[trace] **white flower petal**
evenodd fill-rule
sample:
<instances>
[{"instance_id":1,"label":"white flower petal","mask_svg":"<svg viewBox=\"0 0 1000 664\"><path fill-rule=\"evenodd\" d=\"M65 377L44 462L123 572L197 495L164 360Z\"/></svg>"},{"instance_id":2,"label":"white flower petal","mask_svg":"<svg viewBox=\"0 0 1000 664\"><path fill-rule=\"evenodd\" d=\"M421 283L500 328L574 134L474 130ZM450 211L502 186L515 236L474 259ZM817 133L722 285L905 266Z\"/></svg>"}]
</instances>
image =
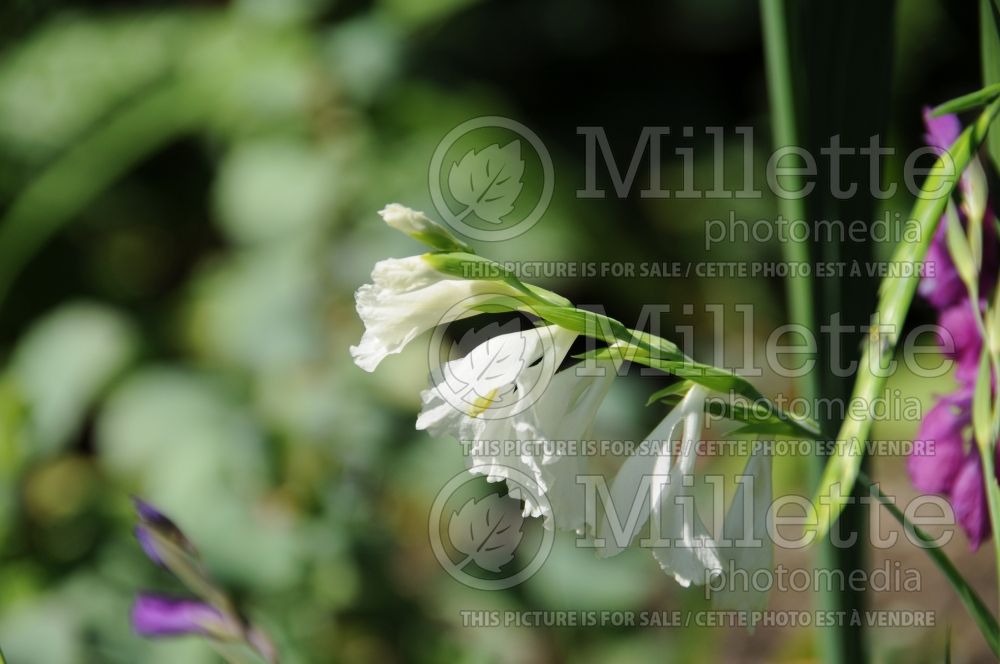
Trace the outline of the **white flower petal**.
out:
<instances>
[{"instance_id":1,"label":"white flower petal","mask_svg":"<svg viewBox=\"0 0 1000 664\"><path fill-rule=\"evenodd\" d=\"M525 515L546 517L546 526L577 530L583 527L584 504L582 486L575 484L585 459L547 453L545 441L583 439L614 376L613 366L608 362L603 376L581 375L575 367L555 373L577 335L555 325L500 335L483 343L464 357L444 364L434 385L422 393L423 407L416 425L438 436L448 434L470 445L470 466L493 482L508 479L511 468L530 477L547 500L540 500L520 490L514 481L509 483L510 495L525 501Z\"/></svg>"},{"instance_id":2,"label":"white flower petal","mask_svg":"<svg viewBox=\"0 0 1000 664\"><path fill-rule=\"evenodd\" d=\"M379 214L387 225L406 234L423 233L435 230L437 226L423 213L396 203L391 203L384 207Z\"/></svg>"},{"instance_id":3,"label":"white flower petal","mask_svg":"<svg viewBox=\"0 0 1000 664\"><path fill-rule=\"evenodd\" d=\"M685 414L687 400L686 396L684 401L667 414L642 443L636 453L626 459L615 476L610 489L610 505L615 513L609 513L606 508L596 536L604 540L604 545L598 549L598 555L605 557L617 555L627 548L640 530L647 524L651 513L650 505L661 502L661 492L670 490L670 486L663 481L670 474L673 433ZM633 513L634 504L640 500L639 512ZM644 478L649 478L648 489Z\"/></svg>"},{"instance_id":4,"label":"white flower petal","mask_svg":"<svg viewBox=\"0 0 1000 664\"><path fill-rule=\"evenodd\" d=\"M549 507L541 513L546 517L545 526L582 533L587 529L585 487L576 480L588 472L589 461L579 446L588 438L597 411L607 394L615 375L613 362L599 362L596 366L604 375L583 374L580 365L574 365L555 375L545 393L537 403L535 410L542 441L546 443L536 461L541 468L539 483L545 492Z\"/></svg>"},{"instance_id":5,"label":"white flower petal","mask_svg":"<svg viewBox=\"0 0 1000 664\"><path fill-rule=\"evenodd\" d=\"M713 540L698 515L696 507L692 503L692 487L685 486L684 478L692 475L697 454L697 446L703 426L704 414L705 388L695 385L684 399L688 404L684 419L684 429L680 453L670 472L670 484L658 503L654 503L651 517L659 527L658 537L670 541L670 546L653 548L653 553L664 572L672 574L677 582L684 587L704 583L708 574L715 574L721 572L721 563Z\"/></svg>"},{"instance_id":6,"label":"white flower petal","mask_svg":"<svg viewBox=\"0 0 1000 664\"><path fill-rule=\"evenodd\" d=\"M477 313L471 306L464 310L460 306L463 301L486 295L518 296L518 291L499 281L452 278L436 270L421 255L398 259L388 259L377 262L372 273L372 283L361 286L356 293L357 311L365 326L365 331L359 344L349 348L357 366L372 372L387 355L398 353L418 335L443 323L467 317Z\"/></svg>"},{"instance_id":7,"label":"white flower petal","mask_svg":"<svg viewBox=\"0 0 1000 664\"><path fill-rule=\"evenodd\" d=\"M766 516L772 500L771 457L760 443L753 448L742 475L744 479L740 482L723 524L723 539L732 544L719 549L725 573L733 578L727 578L722 588L713 592L712 598L713 606L722 610L747 611L759 611L766 608L768 594L766 590L755 590L752 581L756 572L760 570L772 571L773 565L773 543L767 529Z\"/></svg>"},{"instance_id":8,"label":"white flower petal","mask_svg":"<svg viewBox=\"0 0 1000 664\"><path fill-rule=\"evenodd\" d=\"M379 214L387 225L439 250L450 251L471 251L467 244L461 241L445 227L434 222L421 212L412 209L399 204L394 203L386 206Z\"/></svg>"}]
</instances>

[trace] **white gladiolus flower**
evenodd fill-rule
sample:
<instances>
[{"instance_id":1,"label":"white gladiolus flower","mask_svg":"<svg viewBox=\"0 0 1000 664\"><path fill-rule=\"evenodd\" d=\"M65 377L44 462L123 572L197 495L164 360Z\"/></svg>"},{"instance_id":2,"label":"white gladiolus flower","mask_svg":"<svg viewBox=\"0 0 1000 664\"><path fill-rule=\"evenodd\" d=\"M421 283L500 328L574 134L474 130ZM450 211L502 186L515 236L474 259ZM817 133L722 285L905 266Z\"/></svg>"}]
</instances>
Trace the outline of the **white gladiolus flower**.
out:
<instances>
[{"instance_id":1,"label":"white gladiolus flower","mask_svg":"<svg viewBox=\"0 0 1000 664\"><path fill-rule=\"evenodd\" d=\"M399 259L388 259L377 262L372 273L372 283L361 286L356 293L357 311L365 326L365 331L359 344L350 348L351 355L358 366L371 373L387 355L398 353L418 335L441 324L479 313L470 306L466 311L459 306L463 301L488 295L520 296L515 289L500 281L455 278L436 270L423 255Z\"/></svg>"},{"instance_id":2,"label":"white gladiolus flower","mask_svg":"<svg viewBox=\"0 0 1000 664\"><path fill-rule=\"evenodd\" d=\"M705 388L696 385L690 389L680 404L665 417L644 442L644 451L628 458L615 477L610 490L610 506L614 513L606 512L597 529L597 536L604 544L598 549L599 555L610 556L621 552L649 522L651 528L651 539L641 543L651 548L662 569L684 587L704 582L706 576L722 570L714 542L692 506L691 487L684 486L684 478L690 476L693 470L704 419ZM681 448L676 458L672 458L673 434L678 425L682 427Z\"/></svg>"},{"instance_id":3,"label":"white gladiolus flower","mask_svg":"<svg viewBox=\"0 0 1000 664\"><path fill-rule=\"evenodd\" d=\"M616 374L614 363L601 361L596 364L597 372L583 374L578 364L555 375L548 389L536 405L533 415L539 422L538 429L549 444L544 451L538 465L539 471L536 479L545 492L552 515L546 514L546 523L559 529L575 531L579 534L593 530L595 524L587 521L585 486L576 480L589 472L589 458L581 448L582 442L590 439L593 422ZM552 444L557 441L569 443L561 449Z\"/></svg>"},{"instance_id":4,"label":"white gladiolus flower","mask_svg":"<svg viewBox=\"0 0 1000 664\"><path fill-rule=\"evenodd\" d=\"M768 531L766 520L772 497L771 467L773 462L762 444L757 444L752 451L723 524L723 539L728 545L719 549L726 574L731 576L712 596L713 606L720 609L749 612L763 610L767 602L767 591L754 589L753 580L757 571L773 569L773 544Z\"/></svg>"},{"instance_id":5,"label":"white gladiolus flower","mask_svg":"<svg viewBox=\"0 0 1000 664\"><path fill-rule=\"evenodd\" d=\"M598 363L597 375L582 375L578 365L555 373L577 335L555 325L500 335L483 343L463 358L445 364L441 373L444 379L422 393L424 406L417 421L417 429L426 429L437 435L448 434L470 445L469 465L492 482L508 480L513 470L533 478L539 491L547 500L539 502L510 481L511 494L525 501L524 516L544 516L546 526L579 531L584 528L584 494L575 477L585 469L584 457L564 454L552 447L551 441L582 441L587 436L597 410L615 375L611 362Z\"/></svg>"}]
</instances>

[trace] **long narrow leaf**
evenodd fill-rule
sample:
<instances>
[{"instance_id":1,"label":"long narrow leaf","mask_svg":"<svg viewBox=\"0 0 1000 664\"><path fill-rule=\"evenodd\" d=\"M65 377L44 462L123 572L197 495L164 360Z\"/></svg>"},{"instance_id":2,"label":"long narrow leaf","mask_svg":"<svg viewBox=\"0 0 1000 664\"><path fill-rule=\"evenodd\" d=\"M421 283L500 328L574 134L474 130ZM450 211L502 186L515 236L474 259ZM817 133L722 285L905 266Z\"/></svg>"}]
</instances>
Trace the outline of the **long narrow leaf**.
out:
<instances>
[{"instance_id":1,"label":"long narrow leaf","mask_svg":"<svg viewBox=\"0 0 1000 664\"><path fill-rule=\"evenodd\" d=\"M12 203L0 223L0 305L20 271L45 241L104 190L141 159L192 127L199 112L192 95L183 95L176 84L165 83L139 100L122 109L71 148L37 177Z\"/></svg>"},{"instance_id":2,"label":"long narrow leaf","mask_svg":"<svg viewBox=\"0 0 1000 664\"><path fill-rule=\"evenodd\" d=\"M992 84L974 92L959 97L948 101L939 105L933 109L932 115L939 116L946 114L955 113L983 107L995 99L1000 95L1000 84Z\"/></svg>"},{"instance_id":3,"label":"long narrow leaf","mask_svg":"<svg viewBox=\"0 0 1000 664\"><path fill-rule=\"evenodd\" d=\"M883 494L878 484L874 483L863 471L858 477L872 489L876 498L904 528L906 532L928 546L921 547L945 576L976 623L994 654L1000 657L1000 629L996 620L974 588L968 583L951 561L934 543L934 539L908 520L891 500Z\"/></svg>"}]
</instances>

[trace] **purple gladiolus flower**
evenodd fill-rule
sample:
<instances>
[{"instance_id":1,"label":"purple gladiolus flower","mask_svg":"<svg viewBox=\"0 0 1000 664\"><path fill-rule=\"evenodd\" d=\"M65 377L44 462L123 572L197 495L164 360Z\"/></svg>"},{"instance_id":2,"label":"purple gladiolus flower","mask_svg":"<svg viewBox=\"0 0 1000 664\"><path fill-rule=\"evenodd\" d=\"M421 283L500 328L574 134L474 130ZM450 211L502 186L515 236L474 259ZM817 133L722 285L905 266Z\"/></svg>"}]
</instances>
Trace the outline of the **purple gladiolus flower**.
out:
<instances>
[{"instance_id":1,"label":"purple gladiolus flower","mask_svg":"<svg viewBox=\"0 0 1000 664\"><path fill-rule=\"evenodd\" d=\"M947 217L943 217L940 222L926 254L924 263L927 274L921 281L918 287L918 292L933 306L939 310L947 309L966 296L966 289L952 260L947 247L946 234Z\"/></svg>"},{"instance_id":2,"label":"purple gladiolus flower","mask_svg":"<svg viewBox=\"0 0 1000 664\"><path fill-rule=\"evenodd\" d=\"M924 137L926 143L940 154L948 150L953 143L958 139L962 129L958 116L950 113L935 117L931 107L923 107L923 118L926 129Z\"/></svg>"},{"instance_id":3,"label":"purple gladiolus flower","mask_svg":"<svg viewBox=\"0 0 1000 664\"><path fill-rule=\"evenodd\" d=\"M961 469L966 456L964 433L967 426L971 421L972 390L941 398L925 416L917 435L918 440L928 442L923 449L915 452L908 458L908 468L912 482L917 489L929 493L948 493Z\"/></svg>"},{"instance_id":4,"label":"purple gladiolus flower","mask_svg":"<svg viewBox=\"0 0 1000 664\"><path fill-rule=\"evenodd\" d=\"M195 548L176 524L151 505L137 498L132 498L141 523L135 527L135 535L145 554L154 562L172 572L203 599L179 599L144 593L138 595L131 611L131 622L136 633L145 637L164 637L190 635L199 635L217 641L226 641L244 645L254 650L268 663L275 664L279 661L277 650L266 633L246 620L232 598L214 582L201 560Z\"/></svg>"},{"instance_id":5,"label":"purple gladiolus flower","mask_svg":"<svg viewBox=\"0 0 1000 664\"><path fill-rule=\"evenodd\" d=\"M927 273L919 287L920 294L937 310L943 353L956 362L956 378L959 385L953 394L942 396L924 418L917 438L932 444L912 454L908 461L908 469L914 486L923 491L947 495L974 550L991 534L982 468L976 443L971 436L972 404L983 341L969 293L958 272L947 246L946 225L949 221L946 215L940 222L925 258ZM983 263L979 278L980 293L987 295L995 286L998 263L998 245L992 209L986 204L982 228ZM931 147L943 153L957 138L962 128L956 116L950 115L935 118L925 109L924 118L927 128L926 140ZM976 205L966 204L975 194L972 178L967 170L962 176L960 187L963 200L958 219L969 231L966 213Z\"/></svg>"},{"instance_id":6,"label":"purple gladiolus flower","mask_svg":"<svg viewBox=\"0 0 1000 664\"><path fill-rule=\"evenodd\" d=\"M153 562L162 567L166 566L165 565L156 547L152 535L148 529L143 526L135 526L134 533L143 551Z\"/></svg>"},{"instance_id":7,"label":"purple gladiolus flower","mask_svg":"<svg viewBox=\"0 0 1000 664\"><path fill-rule=\"evenodd\" d=\"M978 450L971 449L952 487L950 498L955 510L956 516L967 536L973 549L977 549L983 540L990 536L990 526L987 497L983 479L982 467Z\"/></svg>"},{"instance_id":8,"label":"purple gladiolus flower","mask_svg":"<svg viewBox=\"0 0 1000 664\"><path fill-rule=\"evenodd\" d=\"M955 305L967 297L966 287L961 280L947 247L946 232L947 217L942 217L929 247L924 261L928 274L919 285L919 293L941 312ZM934 118L930 108L925 108L923 114L927 132L924 140L939 154L945 152L959 137L962 128L956 115L949 114ZM983 230L983 268L980 274L980 293L989 292L996 283L996 268L998 255L996 230L991 222L994 217L992 210L987 206L984 217ZM963 173L959 182L959 189L966 201L974 197L973 179L968 170ZM967 226L965 205L960 210L960 221ZM982 174L981 167L975 166Z\"/></svg>"},{"instance_id":9,"label":"purple gladiolus flower","mask_svg":"<svg viewBox=\"0 0 1000 664\"><path fill-rule=\"evenodd\" d=\"M191 634L233 639L239 638L240 632L236 630L220 611L203 602L185 599L178 599L143 593L137 597L132 609L131 619L134 629L140 636L151 637L179 636Z\"/></svg>"},{"instance_id":10,"label":"purple gladiolus flower","mask_svg":"<svg viewBox=\"0 0 1000 664\"><path fill-rule=\"evenodd\" d=\"M143 550L150 559L159 565L164 566L163 557L157 547L154 532L172 542L191 555L197 556L197 552L194 546L175 523L150 504L138 498L133 497L133 503L141 523L135 527L135 534Z\"/></svg>"},{"instance_id":11,"label":"purple gladiolus flower","mask_svg":"<svg viewBox=\"0 0 1000 664\"><path fill-rule=\"evenodd\" d=\"M983 345L983 340L976 319L971 301L967 298L959 301L959 303L940 312L938 322L942 334L947 336L951 343L951 347L945 346L945 355L956 362L956 378L962 387L974 387L979 368L979 360ZM985 308L985 302L980 302L980 312Z\"/></svg>"}]
</instances>

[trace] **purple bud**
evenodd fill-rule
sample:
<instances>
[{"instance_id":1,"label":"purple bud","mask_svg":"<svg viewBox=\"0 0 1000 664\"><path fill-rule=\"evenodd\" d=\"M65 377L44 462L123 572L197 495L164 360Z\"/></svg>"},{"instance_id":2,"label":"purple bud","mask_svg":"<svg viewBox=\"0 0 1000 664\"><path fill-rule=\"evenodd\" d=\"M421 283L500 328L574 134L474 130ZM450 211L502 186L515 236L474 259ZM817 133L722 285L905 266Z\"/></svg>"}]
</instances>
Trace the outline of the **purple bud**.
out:
<instances>
[{"instance_id":1,"label":"purple bud","mask_svg":"<svg viewBox=\"0 0 1000 664\"><path fill-rule=\"evenodd\" d=\"M161 521L171 523L170 520L157 509L149 503L137 497L133 496L132 501L138 515L142 520L152 522L157 522Z\"/></svg>"},{"instance_id":2,"label":"purple bud","mask_svg":"<svg viewBox=\"0 0 1000 664\"><path fill-rule=\"evenodd\" d=\"M149 594L139 594L132 608L131 619L134 630L142 637L157 637L190 635L194 634L226 639L241 638L241 630L216 609L204 602L172 598Z\"/></svg>"},{"instance_id":3,"label":"purple bud","mask_svg":"<svg viewBox=\"0 0 1000 664\"><path fill-rule=\"evenodd\" d=\"M156 545L150 532L145 526L137 525L134 529L134 533L142 549L149 559L161 567L165 567L165 564L156 548Z\"/></svg>"},{"instance_id":4,"label":"purple bud","mask_svg":"<svg viewBox=\"0 0 1000 664\"><path fill-rule=\"evenodd\" d=\"M134 496L132 499L141 523L135 529L136 536L143 550L152 561L159 565L165 565L163 557L159 551L154 534L170 541L194 557L198 556L196 549L176 524L152 505Z\"/></svg>"}]
</instances>

